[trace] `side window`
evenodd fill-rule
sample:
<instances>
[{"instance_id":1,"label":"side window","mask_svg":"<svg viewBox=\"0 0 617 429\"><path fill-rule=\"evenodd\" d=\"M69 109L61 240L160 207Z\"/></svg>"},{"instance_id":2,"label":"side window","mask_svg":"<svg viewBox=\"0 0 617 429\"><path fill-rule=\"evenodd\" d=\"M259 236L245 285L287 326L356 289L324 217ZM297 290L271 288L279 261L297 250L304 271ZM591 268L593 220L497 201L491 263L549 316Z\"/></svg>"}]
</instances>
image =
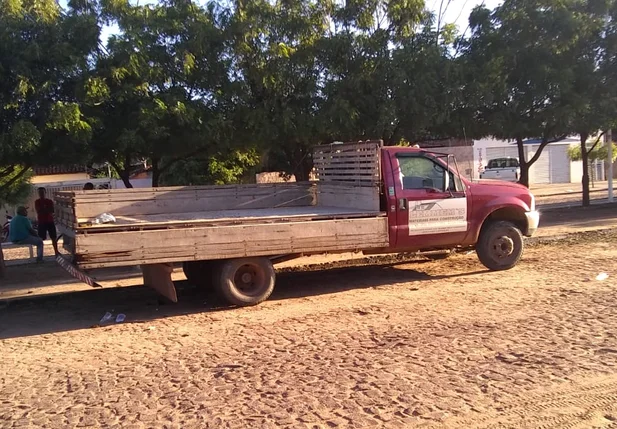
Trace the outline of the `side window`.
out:
<instances>
[{"instance_id":1,"label":"side window","mask_svg":"<svg viewBox=\"0 0 617 429\"><path fill-rule=\"evenodd\" d=\"M444 189L444 177L445 169L428 158L420 157L404 157L402 156L398 158L403 188L408 190L413 189ZM455 186L451 176L451 187Z\"/></svg>"}]
</instances>

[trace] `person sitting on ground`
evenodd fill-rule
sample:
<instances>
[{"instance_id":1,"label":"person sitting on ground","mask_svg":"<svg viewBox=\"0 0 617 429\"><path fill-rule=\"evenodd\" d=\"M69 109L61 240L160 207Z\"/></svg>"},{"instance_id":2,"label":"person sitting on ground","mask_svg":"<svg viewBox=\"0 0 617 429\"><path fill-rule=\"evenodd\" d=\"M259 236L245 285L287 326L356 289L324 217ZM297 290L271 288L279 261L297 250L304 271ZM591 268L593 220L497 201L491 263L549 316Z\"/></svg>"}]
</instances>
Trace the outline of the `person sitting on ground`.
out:
<instances>
[{"instance_id":1,"label":"person sitting on ground","mask_svg":"<svg viewBox=\"0 0 617 429\"><path fill-rule=\"evenodd\" d=\"M42 240L46 240L48 233L52 243L55 254L58 255L57 234L54 218L54 202L46 197L46 189L42 187L38 189L39 197L35 202L35 207L38 217L38 235Z\"/></svg>"},{"instance_id":2,"label":"person sitting on ground","mask_svg":"<svg viewBox=\"0 0 617 429\"><path fill-rule=\"evenodd\" d=\"M83 190L94 190L94 184L90 182L89 182L84 185Z\"/></svg>"},{"instance_id":3,"label":"person sitting on ground","mask_svg":"<svg viewBox=\"0 0 617 429\"><path fill-rule=\"evenodd\" d=\"M31 223L27 216L28 216L28 212L26 208L20 205L17 210L17 215L10 221L9 236L9 240L14 243L19 244L27 244L37 246L37 262L43 262L43 240L38 236L37 231L33 228Z\"/></svg>"}]
</instances>

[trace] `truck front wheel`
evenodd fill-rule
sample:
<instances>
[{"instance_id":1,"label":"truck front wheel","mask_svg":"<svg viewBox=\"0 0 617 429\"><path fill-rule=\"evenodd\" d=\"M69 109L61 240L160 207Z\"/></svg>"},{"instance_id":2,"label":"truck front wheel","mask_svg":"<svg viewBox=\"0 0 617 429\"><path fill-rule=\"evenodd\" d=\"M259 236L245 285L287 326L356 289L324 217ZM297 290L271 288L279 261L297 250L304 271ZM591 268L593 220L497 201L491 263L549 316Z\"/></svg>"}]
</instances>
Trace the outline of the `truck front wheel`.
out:
<instances>
[{"instance_id":1,"label":"truck front wheel","mask_svg":"<svg viewBox=\"0 0 617 429\"><path fill-rule=\"evenodd\" d=\"M494 271L507 270L515 266L521 258L524 247L522 232L512 223L505 221L497 221L485 226L482 230L476 247L476 251L480 261L487 268Z\"/></svg>"},{"instance_id":2,"label":"truck front wheel","mask_svg":"<svg viewBox=\"0 0 617 429\"><path fill-rule=\"evenodd\" d=\"M230 304L238 306L249 306L258 304L266 300L271 294L274 288L276 275L271 261L267 258L242 258L223 261L218 272L219 280L217 283L219 291L224 299Z\"/></svg>"}]
</instances>

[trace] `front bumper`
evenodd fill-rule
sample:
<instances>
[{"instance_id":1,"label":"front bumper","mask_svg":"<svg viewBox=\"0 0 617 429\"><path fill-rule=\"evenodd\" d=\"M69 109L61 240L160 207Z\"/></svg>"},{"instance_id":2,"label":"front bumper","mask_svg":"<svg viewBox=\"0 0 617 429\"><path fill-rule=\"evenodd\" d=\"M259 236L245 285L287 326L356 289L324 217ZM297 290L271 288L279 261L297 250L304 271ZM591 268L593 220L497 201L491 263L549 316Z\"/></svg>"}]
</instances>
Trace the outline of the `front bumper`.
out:
<instances>
[{"instance_id":1,"label":"front bumper","mask_svg":"<svg viewBox=\"0 0 617 429\"><path fill-rule=\"evenodd\" d=\"M527 227L525 232L524 230L524 236L531 237L537 231L539 224L540 214L537 210L533 210L525 213L526 218L527 222Z\"/></svg>"}]
</instances>

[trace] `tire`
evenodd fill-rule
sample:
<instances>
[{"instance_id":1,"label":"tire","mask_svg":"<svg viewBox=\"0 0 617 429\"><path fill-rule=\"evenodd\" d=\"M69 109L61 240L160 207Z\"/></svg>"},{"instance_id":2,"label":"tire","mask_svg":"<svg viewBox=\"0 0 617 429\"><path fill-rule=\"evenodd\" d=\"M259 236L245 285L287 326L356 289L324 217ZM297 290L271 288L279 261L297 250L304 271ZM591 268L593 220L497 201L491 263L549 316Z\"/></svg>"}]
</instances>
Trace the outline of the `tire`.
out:
<instances>
[{"instance_id":1,"label":"tire","mask_svg":"<svg viewBox=\"0 0 617 429\"><path fill-rule=\"evenodd\" d=\"M476 248L476 252L481 263L490 270L495 271L507 270L512 268L518 263L522 256L524 248L523 236L520 230L512 223L505 221L498 221L486 225L482 230Z\"/></svg>"},{"instance_id":2,"label":"tire","mask_svg":"<svg viewBox=\"0 0 617 429\"><path fill-rule=\"evenodd\" d=\"M229 304L241 307L256 305L266 300L271 294L274 288L276 277L273 265L268 258L242 258L223 261L219 267L217 287L220 294Z\"/></svg>"},{"instance_id":3,"label":"tire","mask_svg":"<svg viewBox=\"0 0 617 429\"><path fill-rule=\"evenodd\" d=\"M213 281L213 274L215 271L216 265L216 261L189 261L182 263L183 271L189 283L202 288L211 288Z\"/></svg>"}]
</instances>

